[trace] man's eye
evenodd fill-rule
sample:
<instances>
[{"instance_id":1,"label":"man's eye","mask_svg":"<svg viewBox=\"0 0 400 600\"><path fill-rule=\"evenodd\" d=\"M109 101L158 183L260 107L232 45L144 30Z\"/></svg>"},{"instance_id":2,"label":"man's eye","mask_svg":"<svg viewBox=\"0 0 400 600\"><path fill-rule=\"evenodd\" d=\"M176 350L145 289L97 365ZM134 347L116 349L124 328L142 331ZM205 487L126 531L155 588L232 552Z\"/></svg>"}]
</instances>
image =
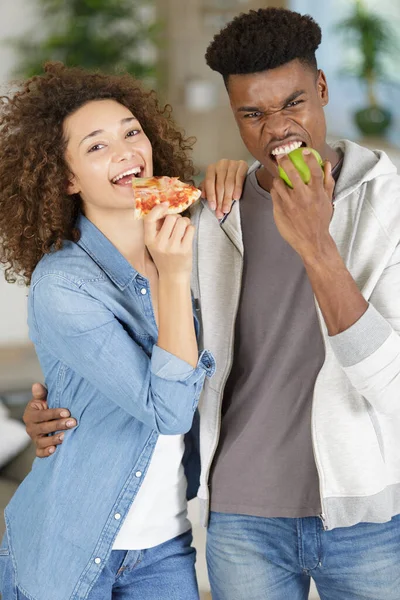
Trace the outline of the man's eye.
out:
<instances>
[{"instance_id":1,"label":"man's eye","mask_svg":"<svg viewBox=\"0 0 400 600\"><path fill-rule=\"evenodd\" d=\"M259 111L254 111L256 112L249 113L245 115L244 114L244 118L248 118L249 119L253 118L257 118L261 116L263 114Z\"/></svg>"},{"instance_id":2,"label":"man's eye","mask_svg":"<svg viewBox=\"0 0 400 600\"><path fill-rule=\"evenodd\" d=\"M288 108L294 107L302 103L304 101L299 100L297 101L293 101L287 104L286 107L290 107Z\"/></svg>"},{"instance_id":3,"label":"man's eye","mask_svg":"<svg viewBox=\"0 0 400 600\"><path fill-rule=\"evenodd\" d=\"M133 129L135 130L131 130L125 135L128 137L132 137L137 135L141 132L140 131L139 129Z\"/></svg>"}]
</instances>

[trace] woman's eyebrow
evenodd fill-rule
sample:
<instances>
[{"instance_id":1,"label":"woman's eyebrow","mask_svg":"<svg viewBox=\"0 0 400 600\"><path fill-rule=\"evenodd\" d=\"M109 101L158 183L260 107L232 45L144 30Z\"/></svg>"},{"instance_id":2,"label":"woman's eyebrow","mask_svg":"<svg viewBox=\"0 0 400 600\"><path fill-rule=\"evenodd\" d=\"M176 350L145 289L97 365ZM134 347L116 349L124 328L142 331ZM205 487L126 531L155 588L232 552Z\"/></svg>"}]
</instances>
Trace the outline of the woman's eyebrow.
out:
<instances>
[{"instance_id":1,"label":"woman's eyebrow","mask_svg":"<svg viewBox=\"0 0 400 600\"><path fill-rule=\"evenodd\" d=\"M80 141L79 146L86 140L92 137L94 137L104 132L104 130L103 129L99 129L92 132L87 135ZM134 117L128 117L121 120L119 124L123 125L133 121L137 121L138 120Z\"/></svg>"}]
</instances>

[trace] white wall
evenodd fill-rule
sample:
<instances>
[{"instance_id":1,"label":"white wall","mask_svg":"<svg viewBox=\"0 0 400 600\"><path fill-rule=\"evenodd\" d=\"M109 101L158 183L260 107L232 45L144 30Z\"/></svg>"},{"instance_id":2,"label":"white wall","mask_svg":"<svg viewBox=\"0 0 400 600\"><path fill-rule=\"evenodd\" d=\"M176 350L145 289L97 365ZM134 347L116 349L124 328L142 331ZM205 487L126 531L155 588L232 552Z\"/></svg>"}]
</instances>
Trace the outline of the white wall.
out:
<instances>
[{"instance_id":1,"label":"white wall","mask_svg":"<svg viewBox=\"0 0 400 600\"><path fill-rule=\"evenodd\" d=\"M348 0L289 0L288 4L290 8L303 14L309 14L318 22L322 29L322 43L317 53L319 67L323 69L327 76L330 94L330 102L326 109L327 124L330 134L334 137L344 137L356 140L360 136L353 122L352 115L357 109L365 107L366 103L365 89L358 79L346 75L342 72L347 50L343 42L343 38L335 30L335 24L340 21L348 15L351 4ZM392 111L394 120L388 138L394 144L400 146L400 77L392 59L396 76L397 85L379 84L378 89L378 100ZM391 0L366 0L367 7L392 20L392 27L398 32L400 28L400 2Z\"/></svg>"},{"instance_id":2,"label":"white wall","mask_svg":"<svg viewBox=\"0 0 400 600\"><path fill-rule=\"evenodd\" d=\"M1 274L0 281L0 347L7 344L16 345L28 342L27 314L26 303L27 290L16 285L7 284Z\"/></svg>"},{"instance_id":3,"label":"white wall","mask_svg":"<svg viewBox=\"0 0 400 600\"><path fill-rule=\"evenodd\" d=\"M14 50L8 42L10 38L18 37L26 32L31 30L37 24L38 16L35 12L36 0L13 0L8 2L4 1L0 1L0 53L1 57L0 64L0 83L7 82L11 77L16 62L16 58Z\"/></svg>"},{"instance_id":4,"label":"white wall","mask_svg":"<svg viewBox=\"0 0 400 600\"><path fill-rule=\"evenodd\" d=\"M13 76L16 58L15 53L8 42L11 37L18 36L31 29L35 24L35 3L31 0L13 0L9 2L0 1L0 84L2 88ZM16 284L12 285L6 283L2 273L0 271L0 346L7 344L20 344L28 341L28 331L26 323L26 301L27 289Z\"/></svg>"}]
</instances>

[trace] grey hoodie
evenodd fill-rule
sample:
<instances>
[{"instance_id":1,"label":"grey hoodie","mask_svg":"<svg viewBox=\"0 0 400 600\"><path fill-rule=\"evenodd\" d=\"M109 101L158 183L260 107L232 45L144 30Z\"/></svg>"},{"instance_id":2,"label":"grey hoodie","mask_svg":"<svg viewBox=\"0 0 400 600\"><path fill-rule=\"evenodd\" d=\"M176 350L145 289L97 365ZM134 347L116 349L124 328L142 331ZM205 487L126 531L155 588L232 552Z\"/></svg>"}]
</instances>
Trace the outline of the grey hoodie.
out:
<instances>
[{"instance_id":1,"label":"grey hoodie","mask_svg":"<svg viewBox=\"0 0 400 600\"><path fill-rule=\"evenodd\" d=\"M319 475L323 522L326 529L353 525L360 522L384 522L400 512L400 183L395 167L384 152L373 152L349 141L341 141L333 146L344 153L342 169L335 190L335 208L330 230L340 253L369 306L365 314L349 329L333 337L329 337L318 304L317 309L326 349L326 358L315 383L312 412L312 436L315 459ZM237 202L222 226L205 204L200 204L193 208L192 215L196 228L194 273L192 286L197 303L201 308L203 343L214 355L217 365L215 376L206 382L200 405L200 443L202 470L199 492L204 524L208 521L209 499L208 484L210 469L219 437L223 391L232 365L235 323L239 301L244 248L242 240L239 207ZM260 163L255 163L250 169L258 168Z\"/></svg>"}]
</instances>

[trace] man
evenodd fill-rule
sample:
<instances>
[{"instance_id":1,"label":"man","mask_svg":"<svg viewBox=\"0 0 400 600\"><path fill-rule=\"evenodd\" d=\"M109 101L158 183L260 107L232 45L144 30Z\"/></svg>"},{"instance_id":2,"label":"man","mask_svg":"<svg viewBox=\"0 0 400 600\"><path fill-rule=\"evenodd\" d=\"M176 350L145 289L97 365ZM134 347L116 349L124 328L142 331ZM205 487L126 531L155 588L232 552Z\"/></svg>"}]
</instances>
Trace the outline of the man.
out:
<instances>
[{"instance_id":1,"label":"man","mask_svg":"<svg viewBox=\"0 0 400 600\"><path fill-rule=\"evenodd\" d=\"M207 556L214 600L305 600L313 576L322 600L399 600L400 572L400 304L397 297L400 286L400 180L385 153L373 152L347 141L328 146L323 108L329 101L325 75L316 67L315 52L322 38L319 26L309 17L285 10L268 8L238 16L215 37L206 54L208 66L222 74L244 144L257 161L246 178L242 199L220 222L205 204L192 211L197 230L195 246L197 257L193 289L202 310L203 341L216 357L217 371L212 381L206 384L201 407L201 448L202 470L199 496L208 530ZM296 147L314 147L325 161L323 173L314 157L305 151L305 159L311 171L311 182L305 186L286 154ZM289 189L278 176L278 165L285 169L294 187ZM212 170L207 185L212 187L216 178Z\"/></svg>"}]
</instances>

